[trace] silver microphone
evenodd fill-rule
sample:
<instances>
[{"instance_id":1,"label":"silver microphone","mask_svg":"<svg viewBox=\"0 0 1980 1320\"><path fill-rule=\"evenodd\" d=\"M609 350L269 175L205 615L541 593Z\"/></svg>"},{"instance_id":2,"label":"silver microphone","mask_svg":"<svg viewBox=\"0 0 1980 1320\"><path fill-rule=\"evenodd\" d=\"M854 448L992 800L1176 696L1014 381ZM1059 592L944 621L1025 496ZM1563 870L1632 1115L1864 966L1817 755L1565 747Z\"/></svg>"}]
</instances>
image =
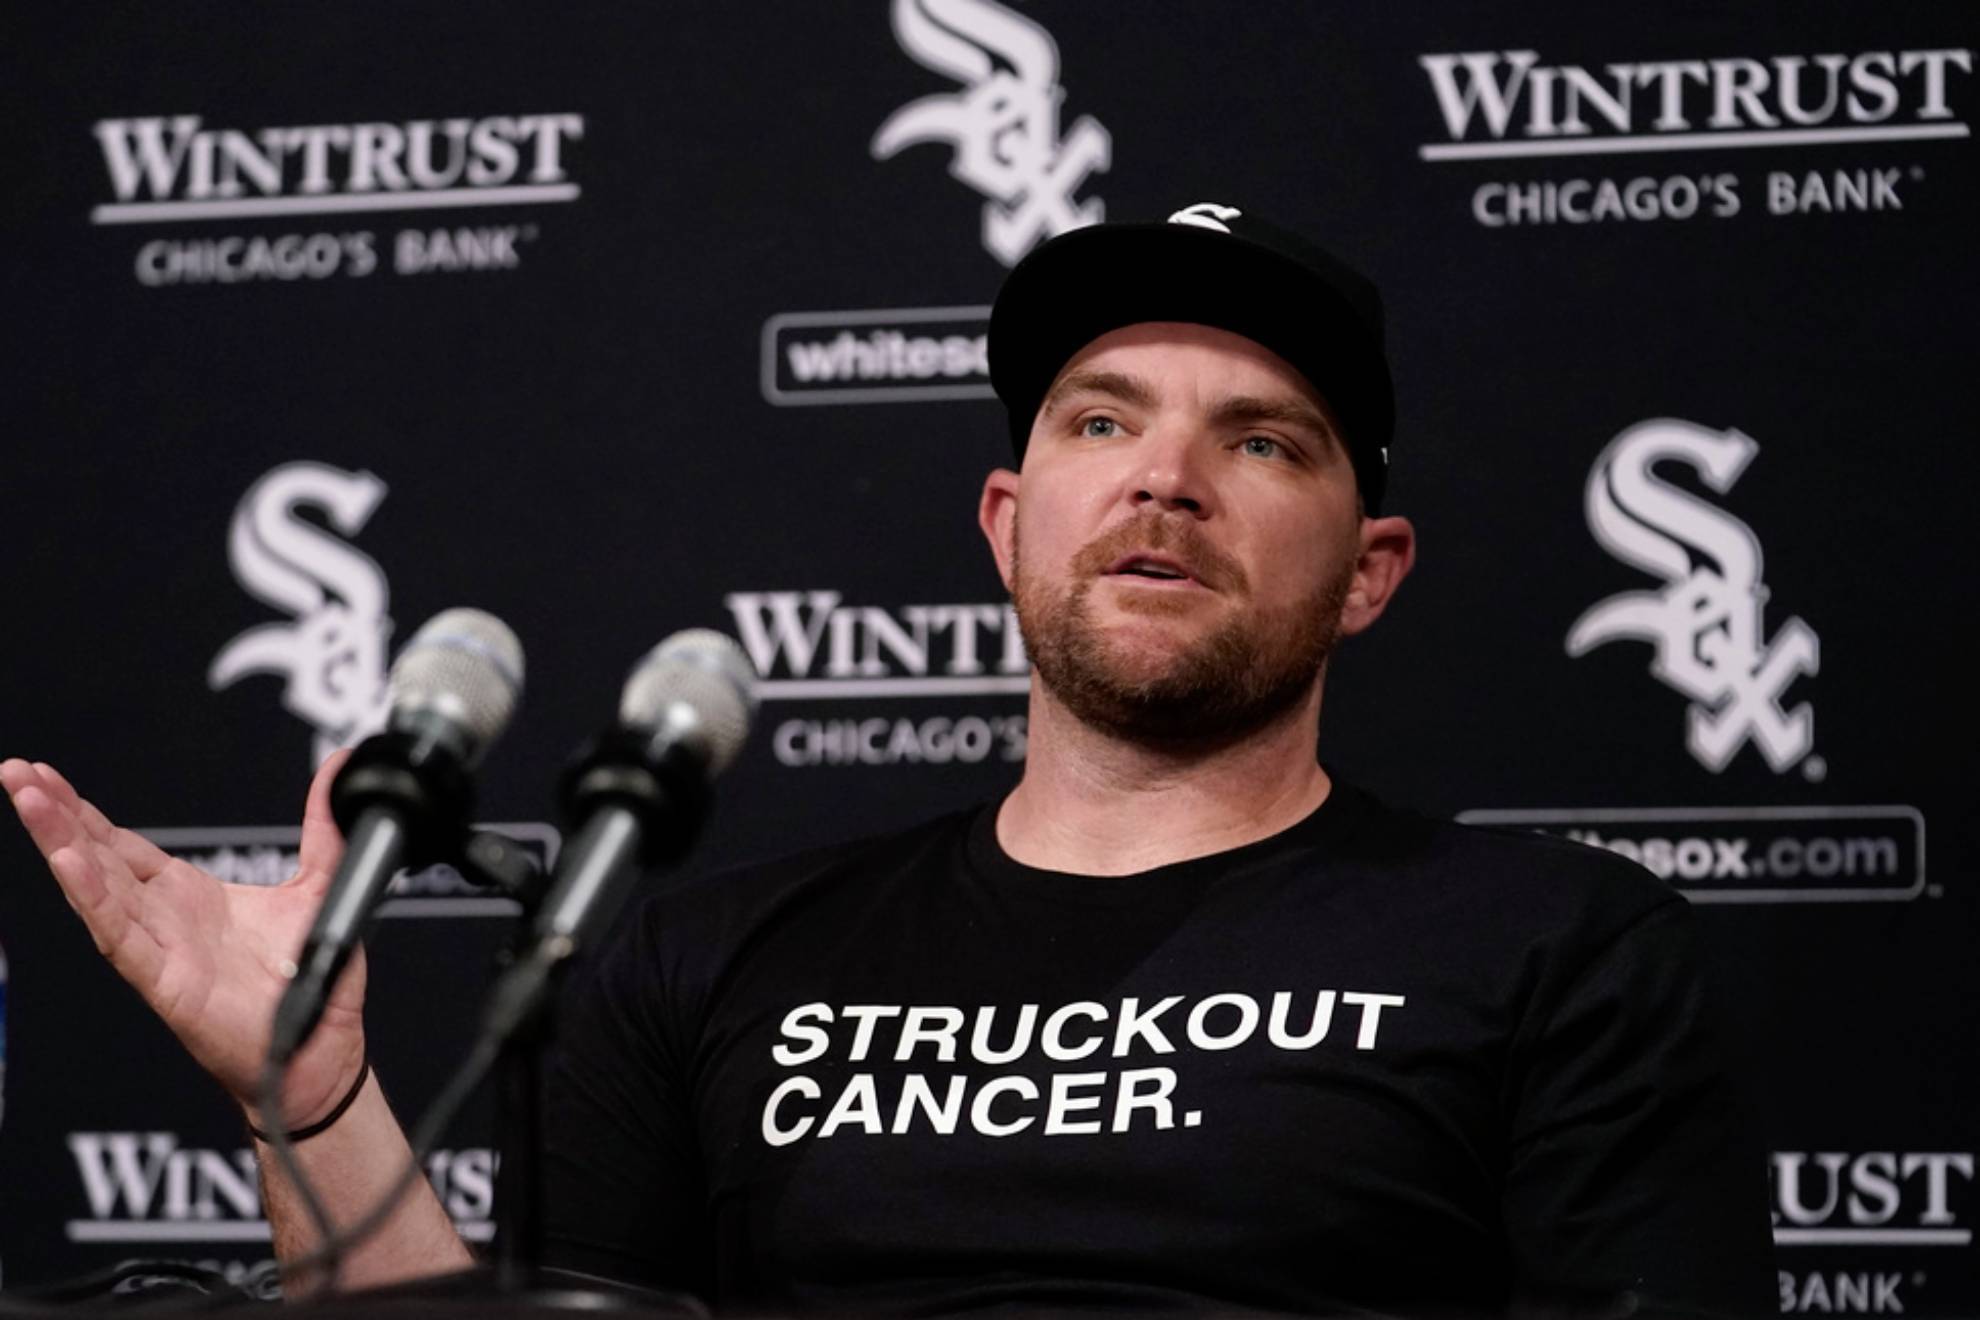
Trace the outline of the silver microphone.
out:
<instances>
[{"instance_id":1,"label":"silver microphone","mask_svg":"<svg viewBox=\"0 0 1980 1320\"><path fill-rule=\"evenodd\" d=\"M745 740L756 705L754 669L736 642L719 632L697 628L669 636L636 664L622 692L617 725L587 747L566 778L567 815L578 827L562 854L531 928L531 938L523 955L504 973L491 995L483 1030L504 1039L538 1009L555 969L594 938L619 910L643 864L671 860L686 852L707 812L709 779L731 765Z\"/></svg>"},{"instance_id":2,"label":"silver microphone","mask_svg":"<svg viewBox=\"0 0 1980 1320\"><path fill-rule=\"evenodd\" d=\"M296 971L277 1006L269 1053L270 1062L283 1065L300 1049L319 1020L332 987L358 945L367 922L400 867L444 860L464 832L472 799L470 775L512 715L523 684L523 651L513 632L499 620L479 610L456 607L434 616L415 633L390 670L391 707L386 731L361 742L331 785L331 809L347 840L346 851L296 959Z\"/></svg>"}]
</instances>

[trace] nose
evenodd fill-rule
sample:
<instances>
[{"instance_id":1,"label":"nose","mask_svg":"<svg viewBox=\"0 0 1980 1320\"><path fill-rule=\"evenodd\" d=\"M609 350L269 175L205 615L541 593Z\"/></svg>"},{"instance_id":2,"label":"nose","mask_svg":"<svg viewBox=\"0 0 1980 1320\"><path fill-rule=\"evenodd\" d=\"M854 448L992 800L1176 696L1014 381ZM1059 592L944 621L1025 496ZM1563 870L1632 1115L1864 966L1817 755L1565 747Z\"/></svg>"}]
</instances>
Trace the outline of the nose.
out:
<instances>
[{"instance_id":1,"label":"nose","mask_svg":"<svg viewBox=\"0 0 1980 1320\"><path fill-rule=\"evenodd\" d=\"M1182 512L1199 518L1208 516L1210 492L1199 439L1190 428L1177 427L1151 431L1145 435L1140 456L1140 470L1130 502L1137 510L1151 506L1165 512Z\"/></svg>"}]
</instances>

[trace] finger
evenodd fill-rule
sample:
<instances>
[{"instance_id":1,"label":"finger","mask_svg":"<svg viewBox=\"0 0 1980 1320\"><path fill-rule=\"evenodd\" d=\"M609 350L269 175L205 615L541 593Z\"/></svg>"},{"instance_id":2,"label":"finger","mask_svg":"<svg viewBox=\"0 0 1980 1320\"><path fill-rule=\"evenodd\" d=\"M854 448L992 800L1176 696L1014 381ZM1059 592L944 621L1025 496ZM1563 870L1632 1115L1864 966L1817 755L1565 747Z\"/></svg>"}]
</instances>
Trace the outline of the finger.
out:
<instances>
[{"instance_id":1,"label":"finger","mask_svg":"<svg viewBox=\"0 0 1980 1320\"><path fill-rule=\"evenodd\" d=\"M39 772L32 763L20 758L9 758L0 762L0 783L11 796L28 787L46 787Z\"/></svg>"},{"instance_id":2,"label":"finger","mask_svg":"<svg viewBox=\"0 0 1980 1320\"><path fill-rule=\"evenodd\" d=\"M28 762L19 758L7 758L0 761L0 788L4 788L10 798L21 789L38 781L38 776Z\"/></svg>"},{"instance_id":3,"label":"finger","mask_svg":"<svg viewBox=\"0 0 1980 1320\"><path fill-rule=\"evenodd\" d=\"M82 828L92 839L114 849L140 882L148 881L173 860L170 855L136 832L116 825L98 808L82 797L56 768L46 762L35 762L33 767L53 796L74 812Z\"/></svg>"},{"instance_id":4,"label":"finger","mask_svg":"<svg viewBox=\"0 0 1980 1320\"><path fill-rule=\"evenodd\" d=\"M46 762L35 762L32 767L40 777L43 786L77 818L80 825L90 836L100 842L109 843L115 828L105 815L81 796L60 772Z\"/></svg>"},{"instance_id":5,"label":"finger","mask_svg":"<svg viewBox=\"0 0 1980 1320\"><path fill-rule=\"evenodd\" d=\"M129 914L113 897L100 870L89 865L87 857L80 848L62 847L49 853L47 862L66 899L96 937L99 949L107 953L129 923Z\"/></svg>"},{"instance_id":6,"label":"finger","mask_svg":"<svg viewBox=\"0 0 1980 1320\"><path fill-rule=\"evenodd\" d=\"M310 785L305 803L299 851L297 880L305 884L324 883L335 870L343 854L344 840L332 813L330 795L332 783L350 757L350 749L340 749L325 760L316 773Z\"/></svg>"},{"instance_id":7,"label":"finger","mask_svg":"<svg viewBox=\"0 0 1980 1320\"><path fill-rule=\"evenodd\" d=\"M14 799L16 808L44 855L66 844L88 844L113 851L134 880L146 882L173 859L137 833L117 827L79 795L64 777L47 764L12 760L0 765L0 779ZM20 794L31 789L36 794L36 805L24 806Z\"/></svg>"},{"instance_id":8,"label":"finger","mask_svg":"<svg viewBox=\"0 0 1980 1320\"><path fill-rule=\"evenodd\" d=\"M67 849L93 861L89 874L120 903L136 903L139 880L119 852L89 837L66 806L49 791L45 783L38 778L24 783L11 795L14 807L33 841L53 869L55 855ZM65 889L73 907L78 900Z\"/></svg>"},{"instance_id":9,"label":"finger","mask_svg":"<svg viewBox=\"0 0 1980 1320\"><path fill-rule=\"evenodd\" d=\"M137 832L126 828L116 827L110 844L140 882L147 882L175 860L171 855Z\"/></svg>"},{"instance_id":10,"label":"finger","mask_svg":"<svg viewBox=\"0 0 1980 1320\"><path fill-rule=\"evenodd\" d=\"M8 786L14 809L36 845L46 859L65 846L87 846L92 844L72 812L57 799L30 767L27 778L9 777Z\"/></svg>"},{"instance_id":11,"label":"finger","mask_svg":"<svg viewBox=\"0 0 1980 1320\"><path fill-rule=\"evenodd\" d=\"M48 863L69 902L83 920L98 948L126 978L142 989L154 982L164 966L164 952L150 933L132 918L131 912L95 855L79 848L61 848L48 858Z\"/></svg>"}]
</instances>

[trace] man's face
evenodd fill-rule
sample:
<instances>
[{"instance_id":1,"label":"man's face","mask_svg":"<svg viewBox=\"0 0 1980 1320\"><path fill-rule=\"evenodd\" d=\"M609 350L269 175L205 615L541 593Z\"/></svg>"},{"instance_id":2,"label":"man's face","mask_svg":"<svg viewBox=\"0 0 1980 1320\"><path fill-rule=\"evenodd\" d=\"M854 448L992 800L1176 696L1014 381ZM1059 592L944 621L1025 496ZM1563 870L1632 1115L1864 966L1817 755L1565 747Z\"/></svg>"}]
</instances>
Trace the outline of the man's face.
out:
<instances>
[{"instance_id":1,"label":"man's face","mask_svg":"<svg viewBox=\"0 0 1980 1320\"><path fill-rule=\"evenodd\" d=\"M1188 740L1240 736L1307 698L1343 625L1343 610L1356 586L1364 539L1353 471L1324 403L1302 376L1259 344L1234 334L1197 325L1154 323L1125 327L1092 342L1066 365L1035 419L1021 475L986 487L983 515L1041 680L1075 715L1099 728L1146 739ZM1351 631L1373 619L1350 618Z\"/></svg>"}]
</instances>

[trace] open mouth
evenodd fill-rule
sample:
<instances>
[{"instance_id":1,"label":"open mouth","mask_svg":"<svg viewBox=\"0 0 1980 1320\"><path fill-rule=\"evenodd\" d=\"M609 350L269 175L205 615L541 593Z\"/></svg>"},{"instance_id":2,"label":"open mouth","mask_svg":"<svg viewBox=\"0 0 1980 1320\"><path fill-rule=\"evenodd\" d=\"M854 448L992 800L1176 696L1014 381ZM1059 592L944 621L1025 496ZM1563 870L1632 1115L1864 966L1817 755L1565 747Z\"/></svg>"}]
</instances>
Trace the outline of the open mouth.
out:
<instances>
[{"instance_id":1,"label":"open mouth","mask_svg":"<svg viewBox=\"0 0 1980 1320\"><path fill-rule=\"evenodd\" d=\"M1177 562L1161 556L1147 555L1134 555L1123 559L1108 570L1108 575L1130 577L1159 582L1163 581L1186 582L1195 581L1193 575Z\"/></svg>"}]
</instances>

